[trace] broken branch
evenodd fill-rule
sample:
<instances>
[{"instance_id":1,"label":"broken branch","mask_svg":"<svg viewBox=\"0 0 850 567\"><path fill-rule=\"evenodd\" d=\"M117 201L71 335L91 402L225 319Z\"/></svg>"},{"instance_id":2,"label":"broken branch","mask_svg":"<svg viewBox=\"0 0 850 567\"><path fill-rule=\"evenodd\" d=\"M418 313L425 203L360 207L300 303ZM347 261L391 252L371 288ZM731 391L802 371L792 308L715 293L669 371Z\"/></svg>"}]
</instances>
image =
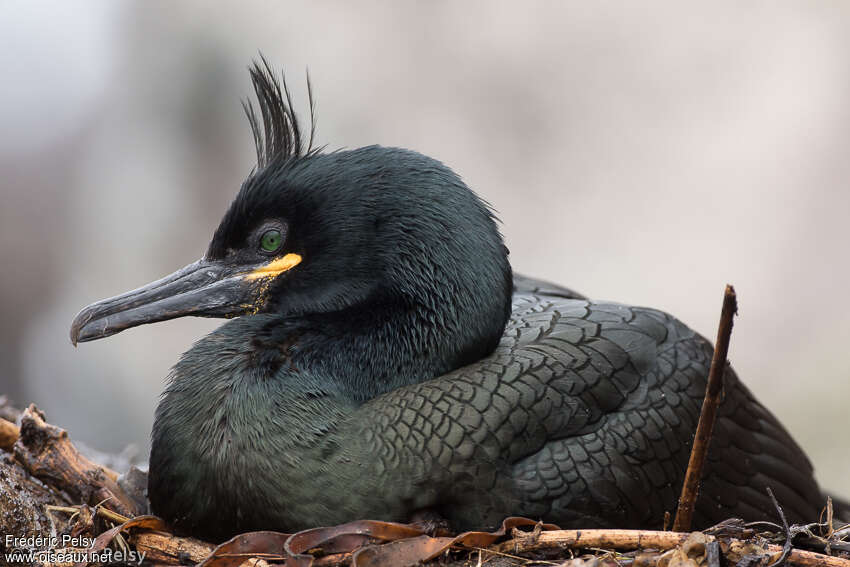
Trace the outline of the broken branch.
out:
<instances>
[{"instance_id":1,"label":"broken branch","mask_svg":"<svg viewBox=\"0 0 850 567\"><path fill-rule=\"evenodd\" d=\"M727 284L725 292L717 338L709 372L705 395L698 424L673 527L673 532L686 532L690 530L704 464L710 443L717 412L721 399L722 386L734 316L737 312L737 301L734 288Z\"/></svg>"},{"instance_id":2,"label":"broken branch","mask_svg":"<svg viewBox=\"0 0 850 567\"><path fill-rule=\"evenodd\" d=\"M30 405L22 416L20 436L14 446L15 459L33 475L54 488L64 491L75 500L94 506L102 502L112 510L126 517L132 517L141 513L134 501L117 483L118 474L113 471L97 465L82 455L71 442L66 431L45 422L44 416L34 405Z\"/></svg>"}]
</instances>

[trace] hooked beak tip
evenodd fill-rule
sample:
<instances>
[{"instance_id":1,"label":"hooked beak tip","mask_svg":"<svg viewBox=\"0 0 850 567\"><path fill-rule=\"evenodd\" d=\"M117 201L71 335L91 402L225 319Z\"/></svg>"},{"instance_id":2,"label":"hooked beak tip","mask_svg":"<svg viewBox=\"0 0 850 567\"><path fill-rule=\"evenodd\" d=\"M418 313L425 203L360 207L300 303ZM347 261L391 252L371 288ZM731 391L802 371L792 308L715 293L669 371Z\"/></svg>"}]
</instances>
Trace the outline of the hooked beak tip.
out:
<instances>
[{"instance_id":1,"label":"hooked beak tip","mask_svg":"<svg viewBox=\"0 0 850 567\"><path fill-rule=\"evenodd\" d=\"M79 336L80 331L82 325L79 324L79 314L72 323L70 330L70 341L74 347L77 347Z\"/></svg>"},{"instance_id":2,"label":"hooked beak tip","mask_svg":"<svg viewBox=\"0 0 850 567\"><path fill-rule=\"evenodd\" d=\"M70 340L73 346L76 348L79 342L84 342L85 338L81 339L81 333L83 329L88 323L92 317L91 311L89 307L85 307L76 316L72 322L70 330Z\"/></svg>"}]
</instances>

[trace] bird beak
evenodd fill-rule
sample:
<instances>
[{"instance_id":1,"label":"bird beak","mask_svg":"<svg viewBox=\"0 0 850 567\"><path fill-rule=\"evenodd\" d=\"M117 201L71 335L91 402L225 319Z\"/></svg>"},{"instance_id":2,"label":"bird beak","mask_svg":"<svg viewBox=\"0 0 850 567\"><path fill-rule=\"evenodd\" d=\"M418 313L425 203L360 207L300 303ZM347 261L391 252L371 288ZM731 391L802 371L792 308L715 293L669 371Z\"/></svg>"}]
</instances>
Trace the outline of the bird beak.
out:
<instances>
[{"instance_id":1,"label":"bird beak","mask_svg":"<svg viewBox=\"0 0 850 567\"><path fill-rule=\"evenodd\" d=\"M287 254L264 264L251 266L233 266L220 261L199 260L161 279L124 294L97 302L82 309L75 318L71 326L70 337L73 344L104 338L135 326L187 316L214 317L232 317L259 312L266 303L269 284L272 279L300 263L301 257L296 254Z\"/></svg>"}]
</instances>

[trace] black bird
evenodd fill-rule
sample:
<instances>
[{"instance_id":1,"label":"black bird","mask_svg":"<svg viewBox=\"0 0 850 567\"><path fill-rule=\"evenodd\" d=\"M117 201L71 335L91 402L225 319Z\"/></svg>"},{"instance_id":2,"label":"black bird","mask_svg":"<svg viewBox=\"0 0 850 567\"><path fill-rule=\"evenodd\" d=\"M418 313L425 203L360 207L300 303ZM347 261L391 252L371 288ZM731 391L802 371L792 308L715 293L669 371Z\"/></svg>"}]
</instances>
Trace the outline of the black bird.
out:
<instances>
[{"instance_id":1,"label":"black bird","mask_svg":"<svg viewBox=\"0 0 850 567\"><path fill-rule=\"evenodd\" d=\"M288 91L263 62L250 68L260 112L246 104L259 160L219 225L203 258L151 285L83 308L70 328L73 343L102 338L134 326L188 315L234 318L198 342L176 363L154 418L148 492L153 510L183 532L214 539L256 529L294 530L362 518L405 521L420 510L438 513L458 529L493 527L509 514L539 518L568 527L661 527L665 512L675 508L704 391L712 349L710 343L668 314L652 309L588 300L569 290L513 275L492 211L446 165L413 151L376 146L326 153L315 149L293 112ZM700 527L734 516L752 520L777 518L765 488L772 488L791 521L816 520L822 498L808 459L778 421L753 397L730 368L695 518Z\"/></svg>"}]
</instances>

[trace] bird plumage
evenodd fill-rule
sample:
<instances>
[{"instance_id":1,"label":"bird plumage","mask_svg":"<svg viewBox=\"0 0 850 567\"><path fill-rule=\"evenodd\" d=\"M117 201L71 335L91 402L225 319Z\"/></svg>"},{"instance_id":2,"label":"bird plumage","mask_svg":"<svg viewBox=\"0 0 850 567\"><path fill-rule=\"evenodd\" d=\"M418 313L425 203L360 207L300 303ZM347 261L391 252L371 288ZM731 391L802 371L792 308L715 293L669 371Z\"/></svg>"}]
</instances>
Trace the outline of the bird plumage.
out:
<instances>
[{"instance_id":1,"label":"bird plumage","mask_svg":"<svg viewBox=\"0 0 850 567\"><path fill-rule=\"evenodd\" d=\"M492 527L512 513L545 519L565 527L661 527L665 513L675 508L702 399L711 352L710 343L670 316L656 310L519 292L514 295L512 316L496 352L484 359L428 381L399 388L360 404L334 389L334 379L292 380L291 367L282 365L271 380L264 372L249 373L256 352L250 343L259 324L274 325L274 318L265 315L233 321L199 342L175 368L175 377L157 414L151 468L151 497L155 509L172 519L191 509L192 516L176 523L186 531L221 537L240 531L273 527L284 531L338 523L361 517L405 521L422 508L437 511L459 529ZM774 417L756 401L730 368L726 375L725 392L697 510L697 523L703 527L735 515L753 519L772 518L775 510L764 488L774 489L790 518L800 521L816 517L821 497L808 460ZM178 476L176 460L184 464L185 476ZM285 363L299 367L297 357Z\"/></svg>"},{"instance_id":2,"label":"bird plumage","mask_svg":"<svg viewBox=\"0 0 850 567\"><path fill-rule=\"evenodd\" d=\"M711 344L670 316L655 310L587 300L573 291L513 274L492 211L446 165L415 152L377 146L326 153L309 149L287 95L264 63L251 69L262 118L249 109L259 161L223 218L202 260L139 290L89 306L73 321L72 341L94 340L139 324L187 315L236 317L196 343L175 366L154 418L149 493L153 509L182 531L215 539L254 529L292 530L366 517L402 521L424 509L442 514L458 529L493 527L507 515L521 514L571 527L660 527L665 512L674 509L701 403L711 354ZM766 486L775 491L791 519L814 519L821 497L805 454L728 368L723 403L696 512L701 526L736 514L753 520L774 517Z\"/></svg>"}]
</instances>

